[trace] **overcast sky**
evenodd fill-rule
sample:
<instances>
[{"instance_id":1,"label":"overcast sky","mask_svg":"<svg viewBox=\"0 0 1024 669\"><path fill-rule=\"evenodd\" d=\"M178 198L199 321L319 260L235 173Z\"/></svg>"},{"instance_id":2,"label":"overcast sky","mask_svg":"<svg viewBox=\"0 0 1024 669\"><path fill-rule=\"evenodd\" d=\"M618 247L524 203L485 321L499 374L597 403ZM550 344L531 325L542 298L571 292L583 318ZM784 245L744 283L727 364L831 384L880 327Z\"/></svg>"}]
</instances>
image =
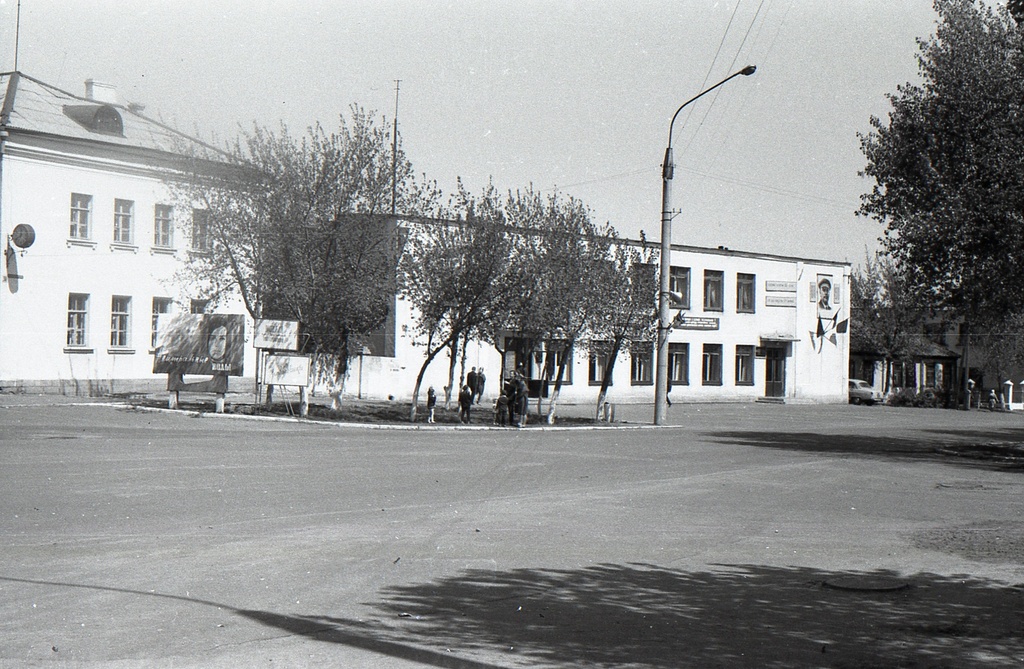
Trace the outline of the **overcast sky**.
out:
<instances>
[{"instance_id":1,"label":"overcast sky","mask_svg":"<svg viewBox=\"0 0 1024 669\"><path fill-rule=\"evenodd\" d=\"M753 77L738 77L684 110L675 123L674 242L859 263L874 249L882 227L853 213L870 183L856 175L865 164L856 133L869 131L869 116L888 114L887 94L917 77L917 38L933 34L935 17L929 0L469 0L465 1L167 0L22 0L19 71L80 95L88 77L115 85L122 101L145 104L147 113L204 138L233 138L240 125L285 123L296 132L317 121L330 125L355 102L392 120L395 112L395 79L401 79L397 118L404 148L415 168L451 191L458 176L475 192L491 178L500 189L558 189L587 203L598 220L611 222L624 236L660 239L661 169L671 118L680 104L749 63L759 68ZM0 0L0 68L13 70L16 0Z\"/></svg>"}]
</instances>

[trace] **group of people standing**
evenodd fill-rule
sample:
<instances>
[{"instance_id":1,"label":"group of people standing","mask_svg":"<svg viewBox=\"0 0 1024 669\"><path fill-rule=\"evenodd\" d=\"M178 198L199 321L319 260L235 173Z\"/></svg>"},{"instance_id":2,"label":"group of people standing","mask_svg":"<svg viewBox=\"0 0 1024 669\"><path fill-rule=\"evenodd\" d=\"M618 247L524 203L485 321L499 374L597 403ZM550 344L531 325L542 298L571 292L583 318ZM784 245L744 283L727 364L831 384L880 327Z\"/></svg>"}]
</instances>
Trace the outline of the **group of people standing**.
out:
<instances>
[{"instance_id":1,"label":"group of people standing","mask_svg":"<svg viewBox=\"0 0 1024 669\"><path fill-rule=\"evenodd\" d=\"M528 408L528 389L524 375L519 371L511 373L503 386L494 406L494 424L503 426L512 425L521 427L525 425ZM461 423L469 423L471 418L471 408L473 404L479 404L483 396L486 380L483 368L473 367L467 376L458 393L459 419ZM427 423L434 423L437 397L434 387L430 386L427 393Z\"/></svg>"},{"instance_id":2,"label":"group of people standing","mask_svg":"<svg viewBox=\"0 0 1024 669\"><path fill-rule=\"evenodd\" d=\"M504 426L511 425L521 427L525 426L528 407L528 388L523 374L519 372L513 372L506 381L499 396L495 402L494 413L494 421L496 425Z\"/></svg>"},{"instance_id":3,"label":"group of people standing","mask_svg":"<svg viewBox=\"0 0 1024 669\"><path fill-rule=\"evenodd\" d=\"M462 386L458 398L460 423L470 423L470 409L473 404L478 404L482 397L486 381L486 376L482 367L478 372L476 367L473 367L466 377L466 381Z\"/></svg>"}]
</instances>

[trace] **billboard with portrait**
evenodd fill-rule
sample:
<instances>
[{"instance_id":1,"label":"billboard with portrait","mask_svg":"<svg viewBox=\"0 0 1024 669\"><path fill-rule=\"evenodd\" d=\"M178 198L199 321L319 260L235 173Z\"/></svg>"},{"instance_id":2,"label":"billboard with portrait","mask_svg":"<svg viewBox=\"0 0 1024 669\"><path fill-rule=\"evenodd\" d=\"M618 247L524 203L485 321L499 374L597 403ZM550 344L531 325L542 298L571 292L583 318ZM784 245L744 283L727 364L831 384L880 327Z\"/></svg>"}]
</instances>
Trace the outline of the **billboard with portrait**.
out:
<instances>
[{"instance_id":1,"label":"billboard with portrait","mask_svg":"<svg viewBox=\"0 0 1024 669\"><path fill-rule=\"evenodd\" d=\"M169 314L160 316L158 324L158 335L153 368L153 373L207 374L235 376L243 376L245 329L245 316L235 314Z\"/></svg>"}]
</instances>

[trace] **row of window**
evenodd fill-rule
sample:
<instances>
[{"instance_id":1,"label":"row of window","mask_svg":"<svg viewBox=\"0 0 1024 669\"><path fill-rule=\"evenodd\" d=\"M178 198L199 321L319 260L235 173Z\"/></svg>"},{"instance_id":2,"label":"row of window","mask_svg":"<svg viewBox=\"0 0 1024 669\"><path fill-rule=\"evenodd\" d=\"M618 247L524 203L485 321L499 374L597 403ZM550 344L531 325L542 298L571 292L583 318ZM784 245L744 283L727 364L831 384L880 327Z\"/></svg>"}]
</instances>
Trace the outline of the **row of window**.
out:
<instances>
[{"instance_id":1,"label":"row of window","mask_svg":"<svg viewBox=\"0 0 1024 669\"><path fill-rule=\"evenodd\" d=\"M69 238L78 241L93 241L93 195L72 192L70 206L70 215ZM133 200L115 198L113 210L113 243L128 246L136 246L136 206ZM165 204L155 204L153 208L153 229L152 244L154 248L170 250L174 248L175 217L173 206ZM199 209L192 209L191 249L195 251L210 251L212 243L207 212Z\"/></svg>"},{"instance_id":2,"label":"row of window","mask_svg":"<svg viewBox=\"0 0 1024 669\"><path fill-rule=\"evenodd\" d=\"M66 346L68 351L90 351L89 326L91 303L91 295L82 293L70 293L68 297ZM110 302L110 312L109 347L112 352L133 353L133 300L132 296L113 295ZM173 302L171 298L161 297L153 297L151 303L151 323L148 337L151 348L156 345L158 319L160 315L170 313ZM190 307L192 313L204 313L209 305L207 300L192 300Z\"/></svg>"},{"instance_id":3,"label":"row of window","mask_svg":"<svg viewBox=\"0 0 1024 669\"><path fill-rule=\"evenodd\" d=\"M654 347L652 342L636 342L631 349L631 385L653 385ZM718 386L723 385L723 364L724 348L722 344L703 344L701 363L701 385ZM669 379L673 385L690 385L690 343L669 343ZM754 373L755 345L736 345L734 349L734 383L738 386L754 386ZM610 366L610 353L590 353L588 363L588 384L600 386ZM547 378L553 381L565 352L549 350L543 355ZM573 384L572 364L565 367L563 385Z\"/></svg>"},{"instance_id":4,"label":"row of window","mask_svg":"<svg viewBox=\"0 0 1024 669\"><path fill-rule=\"evenodd\" d=\"M702 351L701 374L701 384L708 386L723 386L723 362L724 348L722 344L714 344L704 343ZM690 385L690 343L669 343L669 383L676 385ZM651 344L635 345L631 352L631 385L653 384L653 370L654 352ZM738 386L754 386L753 368L754 370L755 345L735 345L734 383ZM589 384L596 385L601 384L609 365L609 355L590 354L589 363Z\"/></svg>"},{"instance_id":5,"label":"row of window","mask_svg":"<svg viewBox=\"0 0 1024 669\"><path fill-rule=\"evenodd\" d=\"M724 312L724 302L725 275L724 271L706 269L703 273L703 309L707 312ZM691 308L690 288L691 284L691 269L687 267L672 266L670 272L671 308L687 310ZM756 278L755 274L736 273L736 313L755 313L755 286Z\"/></svg>"}]
</instances>

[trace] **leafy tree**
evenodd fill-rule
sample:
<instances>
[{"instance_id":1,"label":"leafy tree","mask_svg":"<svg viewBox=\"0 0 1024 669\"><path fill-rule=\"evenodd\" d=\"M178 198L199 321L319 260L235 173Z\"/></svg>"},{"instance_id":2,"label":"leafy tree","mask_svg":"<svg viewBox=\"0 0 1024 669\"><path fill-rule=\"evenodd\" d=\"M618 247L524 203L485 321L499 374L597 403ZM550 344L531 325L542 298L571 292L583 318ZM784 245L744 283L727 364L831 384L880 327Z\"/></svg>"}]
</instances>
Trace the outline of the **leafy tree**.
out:
<instances>
[{"instance_id":1,"label":"leafy tree","mask_svg":"<svg viewBox=\"0 0 1024 669\"><path fill-rule=\"evenodd\" d=\"M921 335L924 314L915 307L903 277L897 270L892 259L883 254L876 254L873 258L868 256L863 267L854 272L851 282L851 349L877 352L885 358L884 388L888 390L891 383L891 367L893 362L904 360L911 356L913 345Z\"/></svg>"},{"instance_id":2,"label":"leafy tree","mask_svg":"<svg viewBox=\"0 0 1024 669\"><path fill-rule=\"evenodd\" d=\"M657 269L653 260L653 250L648 244L642 232L639 247L625 242L617 245L614 250L613 265L604 293L606 310L592 328L590 344L592 354L608 356L608 362L597 399L596 414L598 420L606 400L616 360L624 347L631 342L649 344L656 336L656 315L654 302L658 289Z\"/></svg>"},{"instance_id":3,"label":"leafy tree","mask_svg":"<svg viewBox=\"0 0 1024 669\"><path fill-rule=\"evenodd\" d=\"M520 240L515 258L516 271L509 274L515 279L515 297L505 319L498 321L502 329L516 333L521 341L529 342L532 350L543 342L552 345L551 355L561 352L556 358L554 385L548 404L547 422L554 423L558 398L573 348L605 309L610 274L613 268L611 251L616 240L615 230L609 225L593 223L589 210L580 200L555 193L545 196L530 188L509 195L506 212L509 223L516 229Z\"/></svg>"},{"instance_id":4,"label":"leafy tree","mask_svg":"<svg viewBox=\"0 0 1024 669\"><path fill-rule=\"evenodd\" d=\"M415 421L422 380L429 365L440 352L447 350L450 355L449 378L445 402L450 402L460 345L464 355L466 341L471 338L480 338L496 312L503 308L503 292L510 285L505 281L512 241L496 191L490 184L477 199L467 193L460 182L455 204L456 219L421 221L411 229L400 267L402 293L416 309L415 330L425 348L423 361L414 385L410 420Z\"/></svg>"},{"instance_id":5,"label":"leafy tree","mask_svg":"<svg viewBox=\"0 0 1024 669\"><path fill-rule=\"evenodd\" d=\"M1024 38L1006 10L970 0L935 0L939 19L936 35L920 42L919 67L922 83L901 85L890 98L893 108L887 121L871 118L872 131L860 139L868 163L862 174L874 179L876 185L863 197L860 212L886 225L883 247L892 257L909 293L923 306L963 319L968 333L971 324L998 320L1000 315L1017 310L1024 296L1024 225Z\"/></svg>"},{"instance_id":6,"label":"leafy tree","mask_svg":"<svg viewBox=\"0 0 1024 669\"><path fill-rule=\"evenodd\" d=\"M391 219L393 165L396 182L397 207L410 212L426 207L437 195L429 185L418 185L413 178L410 165L401 152L393 158L388 128L371 114L354 105L350 120L340 116L339 128L330 132L317 123L298 139L283 125L276 131L255 125L230 148L228 160L213 156L223 167L210 168L210 156L195 156L187 170L191 179L172 183L183 209L196 208L192 244L196 248L183 274L202 296L215 298L236 290L252 317L297 320L302 327L304 352L313 354L321 379L329 381L334 408L339 408L350 357L360 351L369 334L383 325L393 304L400 238Z\"/></svg>"}]
</instances>

